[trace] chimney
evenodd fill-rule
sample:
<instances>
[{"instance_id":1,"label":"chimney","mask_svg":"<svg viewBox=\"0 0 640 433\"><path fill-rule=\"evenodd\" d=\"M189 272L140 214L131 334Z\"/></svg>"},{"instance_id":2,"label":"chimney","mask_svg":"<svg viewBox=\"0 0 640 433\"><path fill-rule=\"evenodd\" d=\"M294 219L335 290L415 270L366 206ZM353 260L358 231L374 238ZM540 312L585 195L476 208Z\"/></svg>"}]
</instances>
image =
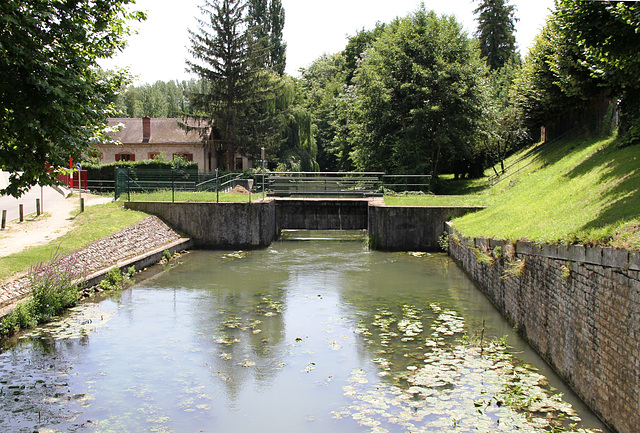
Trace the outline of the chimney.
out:
<instances>
[{"instance_id":1,"label":"chimney","mask_svg":"<svg viewBox=\"0 0 640 433\"><path fill-rule=\"evenodd\" d=\"M150 139L151 132L150 117L146 114L142 119L143 131L142 143L149 143Z\"/></svg>"}]
</instances>

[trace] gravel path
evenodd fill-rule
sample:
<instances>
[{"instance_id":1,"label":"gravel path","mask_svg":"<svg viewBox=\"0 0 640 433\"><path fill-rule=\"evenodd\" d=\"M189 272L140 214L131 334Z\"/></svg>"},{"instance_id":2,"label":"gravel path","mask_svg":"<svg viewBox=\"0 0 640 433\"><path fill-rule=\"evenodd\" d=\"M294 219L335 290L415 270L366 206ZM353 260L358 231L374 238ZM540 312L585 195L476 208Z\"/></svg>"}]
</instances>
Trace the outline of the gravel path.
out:
<instances>
[{"instance_id":1,"label":"gravel path","mask_svg":"<svg viewBox=\"0 0 640 433\"><path fill-rule=\"evenodd\" d=\"M182 237L154 215L136 224L105 238L99 240L61 259L71 260L77 270L86 275L113 265L124 260L164 246ZM27 296L30 292L29 276L21 276L12 281L0 286L0 317L4 316L14 305L17 301Z\"/></svg>"}]
</instances>

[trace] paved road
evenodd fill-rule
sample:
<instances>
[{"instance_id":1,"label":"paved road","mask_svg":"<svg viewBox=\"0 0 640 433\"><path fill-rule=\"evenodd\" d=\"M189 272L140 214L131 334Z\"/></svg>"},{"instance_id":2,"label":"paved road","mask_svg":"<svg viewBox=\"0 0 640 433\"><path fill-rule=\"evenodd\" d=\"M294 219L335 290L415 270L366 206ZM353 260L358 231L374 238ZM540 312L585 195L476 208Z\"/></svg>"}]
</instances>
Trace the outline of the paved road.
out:
<instances>
[{"instance_id":1,"label":"paved road","mask_svg":"<svg viewBox=\"0 0 640 433\"><path fill-rule=\"evenodd\" d=\"M26 193L18 199L8 196L0 196L0 219L2 214L2 210L7 210L7 222L18 219L19 217L19 204L23 204L23 213L25 217L30 214L36 212L36 199L41 199L41 212L47 212L48 207L65 200L65 197L52 187L46 187L34 186ZM0 172L0 188L3 188L6 181L6 173Z\"/></svg>"}]
</instances>

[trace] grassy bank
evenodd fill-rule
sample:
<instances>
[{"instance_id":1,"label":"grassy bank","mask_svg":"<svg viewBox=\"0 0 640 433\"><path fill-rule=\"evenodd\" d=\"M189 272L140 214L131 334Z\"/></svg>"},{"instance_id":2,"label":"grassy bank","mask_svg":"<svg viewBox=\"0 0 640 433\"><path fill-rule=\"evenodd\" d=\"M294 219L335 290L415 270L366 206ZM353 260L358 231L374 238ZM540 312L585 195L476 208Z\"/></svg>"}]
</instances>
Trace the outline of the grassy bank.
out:
<instances>
[{"instance_id":1,"label":"grassy bank","mask_svg":"<svg viewBox=\"0 0 640 433\"><path fill-rule=\"evenodd\" d=\"M519 164L520 171L514 174L508 171L503 180L490 187L484 178L486 188L477 194L441 198L397 198L385 199L387 204L408 205L479 205L488 207L484 210L454 220L454 225L468 236L493 237L514 240L522 239L540 242L551 242L596 244L635 249L640 249L640 157L638 146L620 148L616 136L607 138L577 139L554 143L539 150L526 149L512 159L528 153L528 157Z\"/></svg>"},{"instance_id":2,"label":"grassy bank","mask_svg":"<svg viewBox=\"0 0 640 433\"><path fill-rule=\"evenodd\" d=\"M124 209L121 202L113 202L106 204L86 207L84 213L72 212L73 228L64 235L47 245L32 247L15 254L0 258L0 282L17 273L29 270L32 265L50 260L56 253L67 254L71 252L138 222L149 216L143 213Z\"/></svg>"}]
</instances>

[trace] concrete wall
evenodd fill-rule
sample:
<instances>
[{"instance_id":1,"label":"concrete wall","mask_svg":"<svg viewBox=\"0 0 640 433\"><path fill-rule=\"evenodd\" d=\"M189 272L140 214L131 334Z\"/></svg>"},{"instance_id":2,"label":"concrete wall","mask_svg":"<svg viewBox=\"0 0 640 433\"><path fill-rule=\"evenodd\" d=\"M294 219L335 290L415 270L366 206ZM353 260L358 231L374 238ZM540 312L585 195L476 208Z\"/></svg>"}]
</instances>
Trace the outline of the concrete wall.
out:
<instances>
[{"instance_id":1,"label":"concrete wall","mask_svg":"<svg viewBox=\"0 0 640 433\"><path fill-rule=\"evenodd\" d=\"M610 248L554 245L538 245L527 242L510 243L486 239L464 239L461 234L449 228L450 253L504 315L529 342L599 416L615 430L622 433L640 432L640 253Z\"/></svg>"},{"instance_id":2,"label":"concrete wall","mask_svg":"<svg viewBox=\"0 0 640 433\"><path fill-rule=\"evenodd\" d=\"M278 199L276 209L278 230L283 229L330 230L360 230L367 229L368 219L368 207L369 201L365 199L358 200L350 199Z\"/></svg>"},{"instance_id":3,"label":"concrete wall","mask_svg":"<svg viewBox=\"0 0 640 433\"><path fill-rule=\"evenodd\" d=\"M142 211L156 215L173 227L191 237L197 247L210 248L255 248L269 246L278 235L275 216L275 201L248 203L217 203L169 202L126 202L126 208Z\"/></svg>"},{"instance_id":4,"label":"concrete wall","mask_svg":"<svg viewBox=\"0 0 640 433\"><path fill-rule=\"evenodd\" d=\"M387 207L374 200L357 199L277 199L263 202L242 203L142 202L127 202L126 207L156 215L173 227L185 233L194 240L195 246L207 248L246 248L265 247L278 237L281 229L336 230L357 230L368 229L372 249L391 250L431 251L440 249L438 241L444 231L446 221L450 219L482 208L474 207Z\"/></svg>"},{"instance_id":5,"label":"concrete wall","mask_svg":"<svg viewBox=\"0 0 640 433\"><path fill-rule=\"evenodd\" d=\"M438 241L445 230L445 222L452 218L461 216L469 212L478 211L480 207L391 207L375 205L370 205L368 216L368 230L372 248L383 250L435 251L440 249Z\"/></svg>"}]
</instances>

